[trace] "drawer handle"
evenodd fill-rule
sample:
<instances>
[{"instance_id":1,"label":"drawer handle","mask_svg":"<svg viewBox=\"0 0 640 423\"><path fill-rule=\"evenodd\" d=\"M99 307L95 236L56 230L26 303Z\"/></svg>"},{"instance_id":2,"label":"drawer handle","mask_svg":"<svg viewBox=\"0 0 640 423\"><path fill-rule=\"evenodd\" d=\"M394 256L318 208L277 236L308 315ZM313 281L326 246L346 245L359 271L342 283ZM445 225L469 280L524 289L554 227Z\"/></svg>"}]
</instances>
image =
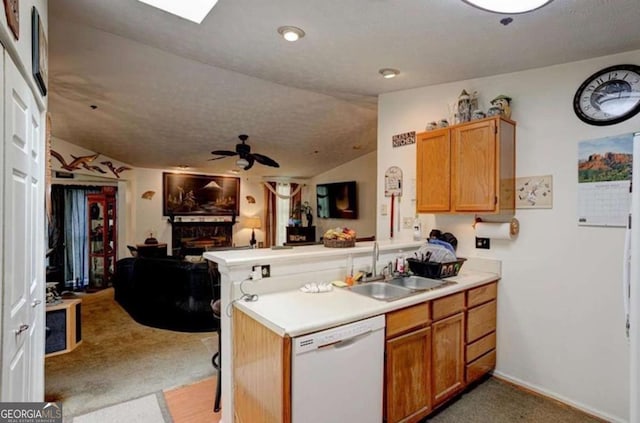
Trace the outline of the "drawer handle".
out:
<instances>
[{"instance_id":1,"label":"drawer handle","mask_svg":"<svg viewBox=\"0 0 640 423\"><path fill-rule=\"evenodd\" d=\"M31 305L33 306L31 307L35 307L41 304L42 302L41 300L37 299L33 301Z\"/></svg>"},{"instance_id":2,"label":"drawer handle","mask_svg":"<svg viewBox=\"0 0 640 423\"><path fill-rule=\"evenodd\" d=\"M15 332L16 335L20 335L23 332L29 329L29 325L27 324L23 324L19 326L19 327Z\"/></svg>"}]
</instances>

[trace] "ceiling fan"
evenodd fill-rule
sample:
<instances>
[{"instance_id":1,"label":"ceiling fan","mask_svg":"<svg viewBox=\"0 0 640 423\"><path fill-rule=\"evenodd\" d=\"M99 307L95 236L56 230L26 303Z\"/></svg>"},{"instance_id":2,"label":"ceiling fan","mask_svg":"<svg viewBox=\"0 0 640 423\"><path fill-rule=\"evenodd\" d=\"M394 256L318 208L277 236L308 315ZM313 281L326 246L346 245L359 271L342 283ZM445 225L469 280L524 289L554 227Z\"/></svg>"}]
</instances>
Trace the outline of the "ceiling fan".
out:
<instances>
[{"instance_id":1,"label":"ceiling fan","mask_svg":"<svg viewBox=\"0 0 640 423\"><path fill-rule=\"evenodd\" d=\"M244 142L248 139L248 135L241 134L237 137L241 140L241 143L236 144L235 151L223 150L215 150L210 153L222 157L216 157L209 160L217 160L232 156L238 155L239 159L235 162L239 167L243 167L244 170L248 170L257 162L263 165L279 168L279 164L274 160L264 155L255 153L251 153L251 147Z\"/></svg>"}]
</instances>

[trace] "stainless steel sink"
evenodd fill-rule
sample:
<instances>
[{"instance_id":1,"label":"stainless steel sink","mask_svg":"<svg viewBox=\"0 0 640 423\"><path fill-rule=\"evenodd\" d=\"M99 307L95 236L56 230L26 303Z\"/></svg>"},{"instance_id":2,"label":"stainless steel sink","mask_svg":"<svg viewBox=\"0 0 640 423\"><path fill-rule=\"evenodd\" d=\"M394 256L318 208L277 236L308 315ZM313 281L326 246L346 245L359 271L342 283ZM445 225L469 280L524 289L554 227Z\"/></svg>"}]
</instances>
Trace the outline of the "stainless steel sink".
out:
<instances>
[{"instance_id":1,"label":"stainless steel sink","mask_svg":"<svg viewBox=\"0 0 640 423\"><path fill-rule=\"evenodd\" d=\"M393 286L405 288L412 290L423 291L435 289L450 285L455 284L455 282L427 278L419 276L408 276L404 277L398 277L391 280L387 282Z\"/></svg>"},{"instance_id":2,"label":"stainless steel sink","mask_svg":"<svg viewBox=\"0 0 640 423\"><path fill-rule=\"evenodd\" d=\"M379 300L388 301L392 301L409 296L415 293L410 289L400 286L394 285L384 282L370 282L352 286L348 288L350 291Z\"/></svg>"}]
</instances>

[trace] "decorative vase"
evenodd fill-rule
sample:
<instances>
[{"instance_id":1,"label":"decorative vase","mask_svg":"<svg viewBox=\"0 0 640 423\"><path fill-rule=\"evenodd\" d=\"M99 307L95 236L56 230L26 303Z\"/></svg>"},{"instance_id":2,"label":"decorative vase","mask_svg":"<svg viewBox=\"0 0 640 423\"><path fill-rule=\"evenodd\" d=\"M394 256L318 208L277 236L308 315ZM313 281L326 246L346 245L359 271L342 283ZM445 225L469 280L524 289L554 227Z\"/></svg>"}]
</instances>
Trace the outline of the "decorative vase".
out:
<instances>
[{"instance_id":1,"label":"decorative vase","mask_svg":"<svg viewBox=\"0 0 640 423\"><path fill-rule=\"evenodd\" d=\"M90 215L91 219L99 219L100 215L100 208L98 204L96 203L92 203L90 207Z\"/></svg>"},{"instance_id":2,"label":"decorative vase","mask_svg":"<svg viewBox=\"0 0 640 423\"><path fill-rule=\"evenodd\" d=\"M311 213L307 213L309 214L306 214L307 223L307 227L311 227L312 225L313 219L313 215Z\"/></svg>"}]
</instances>

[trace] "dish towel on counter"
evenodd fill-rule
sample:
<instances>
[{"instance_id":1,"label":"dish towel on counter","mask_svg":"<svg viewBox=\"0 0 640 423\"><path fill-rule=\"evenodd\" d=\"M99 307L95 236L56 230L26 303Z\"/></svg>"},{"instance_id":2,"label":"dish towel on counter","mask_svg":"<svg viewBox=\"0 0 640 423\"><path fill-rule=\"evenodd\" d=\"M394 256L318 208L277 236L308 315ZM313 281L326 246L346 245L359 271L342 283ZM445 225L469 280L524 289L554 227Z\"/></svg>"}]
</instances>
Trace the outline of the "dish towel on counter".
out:
<instances>
[{"instance_id":1,"label":"dish towel on counter","mask_svg":"<svg viewBox=\"0 0 640 423\"><path fill-rule=\"evenodd\" d=\"M329 292L333 290L333 287L331 283L317 283L313 282L315 283L308 283L301 287L300 291L307 293L318 293Z\"/></svg>"}]
</instances>

